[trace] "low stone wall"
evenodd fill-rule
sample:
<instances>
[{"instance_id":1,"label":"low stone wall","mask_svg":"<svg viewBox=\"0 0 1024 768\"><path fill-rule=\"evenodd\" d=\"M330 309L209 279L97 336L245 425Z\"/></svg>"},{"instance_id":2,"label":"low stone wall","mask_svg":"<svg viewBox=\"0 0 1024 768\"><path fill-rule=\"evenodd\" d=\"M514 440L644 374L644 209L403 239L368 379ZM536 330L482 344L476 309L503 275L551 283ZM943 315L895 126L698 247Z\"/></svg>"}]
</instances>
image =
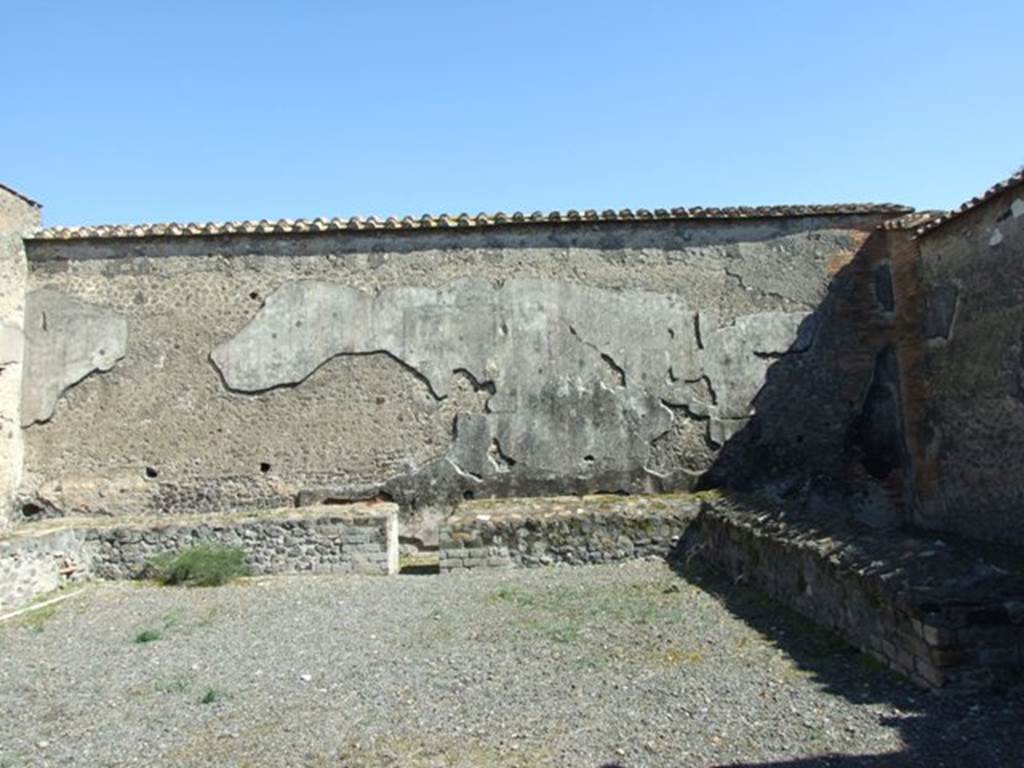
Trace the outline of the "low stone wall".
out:
<instances>
[{"instance_id":1,"label":"low stone wall","mask_svg":"<svg viewBox=\"0 0 1024 768\"><path fill-rule=\"evenodd\" d=\"M72 581L92 578L125 579L143 577L147 561L158 554L177 551L200 542L214 542L243 549L254 574L297 572L347 572L386 575L398 571L397 506L385 503L305 508L300 514L292 510L263 515L180 518L171 523L144 518L114 525L100 521L60 520L60 528L23 529L16 535L0 543L0 610L22 606L36 595L50 591Z\"/></svg>"},{"instance_id":2,"label":"low stone wall","mask_svg":"<svg viewBox=\"0 0 1024 768\"><path fill-rule=\"evenodd\" d=\"M121 527L89 531L86 542L91 552L93 575L105 579L137 578L142 575L146 562L157 554L176 551L204 540L243 549L254 574L293 572L353 572L385 575L397 571L389 556L389 539L396 528L397 508L389 504L371 506L357 505L358 509L328 513L324 507L310 514L266 518L260 517L223 521L219 518L211 518L202 522L165 524L155 527Z\"/></svg>"},{"instance_id":3,"label":"low stone wall","mask_svg":"<svg viewBox=\"0 0 1024 768\"><path fill-rule=\"evenodd\" d=\"M836 631L856 647L919 684L928 687L994 687L1019 683L1024 677L1024 579L985 561L984 554L965 545L950 546L941 541L888 532L866 531L847 527L833 518L824 520L730 500L707 502L685 537L681 551L688 558L698 558L793 608L820 625Z\"/></svg>"},{"instance_id":4,"label":"low stone wall","mask_svg":"<svg viewBox=\"0 0 1024 768\"><path fill-rule=\"evenodd\" d=\"M532 567L560 563L575 564L596 563L651 556L664 557L669 554L690 522L697 516L700 504L697 498L687 495L622 497L616 496L564 497L537 499L498 499L463 503L440 526L440 571L445 572L482 568Z\"/></svg>"},{"instance_id":5,"label":"low stone wall","mask_svg":"<svg viewBox=\"0 0 1024 768\"><path fill-rule=\"evenodd\" d=\"M48 532L43 534L0 540L0 612L15 609L26 604L36 596L59 588L74 579L83 578L81 567L84 557L85 531L70 529Z\"/></svg>"}]
</instances>

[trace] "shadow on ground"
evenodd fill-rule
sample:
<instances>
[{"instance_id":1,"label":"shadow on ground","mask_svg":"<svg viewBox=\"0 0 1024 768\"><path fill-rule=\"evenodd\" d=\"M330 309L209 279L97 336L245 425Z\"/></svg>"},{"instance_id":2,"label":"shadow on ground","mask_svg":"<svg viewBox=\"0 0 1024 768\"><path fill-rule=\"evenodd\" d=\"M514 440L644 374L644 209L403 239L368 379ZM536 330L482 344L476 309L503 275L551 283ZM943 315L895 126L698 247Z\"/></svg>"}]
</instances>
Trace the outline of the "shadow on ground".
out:
<instances>
[{"instance_id":1,"label":"shadow on ground","mask_svg":"<svg viewBox=\"0 0 1024 768\"><path fill-rule=\"evenodd\" d=\"M826 754L817 757L720 764L737 768L898 768L914 766L1024 766L1024 690L996 693L934 692L921 689L850 646L841 637L816 626L792 610L745 585L735 583L703 566L676 561L672 566L679 576L705 591L783 650L822 690L856 704L883 703L902 714L883 719L881 725L897 729L906 746L900 752L880 755Z\"/></svg>"},{"instance_id":2,"label":"shadow on ground","mask_svg":"<svg viewBox=\"0 0 1024 768\"><path fill-rule=\"evenodd\" d=\"M898 534L911 519L906 503L912 468L902 417L902 392L921 393L901 380L898 350L924 339L909 308L894 305L891 254L885 233L875 232L830 276L827 294L800 331L815 338L810 349L795 349L774 359L752 407L753 418L727 440L697 487L759 492L764 490L821 513ZM785 651L825 691L854 703L884 703L900 713L882 724L897 729L906 747L898 753L878 755L827 754L811 758L726 764L746 768L792 767L897 768L904 766L1024 766L1024 690L1001 693L934 693L916 687L791 610L748 587L690 565L675 564L679 576L699 586Z\"/></svg>"}]
</instances>

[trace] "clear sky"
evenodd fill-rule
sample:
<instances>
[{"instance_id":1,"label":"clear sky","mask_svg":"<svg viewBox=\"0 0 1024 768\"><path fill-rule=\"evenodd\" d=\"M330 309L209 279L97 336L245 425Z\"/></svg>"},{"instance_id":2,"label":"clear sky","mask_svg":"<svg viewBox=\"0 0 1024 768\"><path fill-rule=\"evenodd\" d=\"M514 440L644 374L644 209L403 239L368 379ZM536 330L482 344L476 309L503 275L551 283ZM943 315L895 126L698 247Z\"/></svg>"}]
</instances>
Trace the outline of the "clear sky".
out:
<instances>
[{"instance_id":1,"label":"clear sky","mask_svg":"<svg viewBox=\"0 0 1024 768\"><path fill-rule=\"evenodd\" d=\"M748 2L340 2L81 2L0 0L0 180L44 203L46 224L66 224L565 209L869 201L947 209L980 192L1023 164L1024 1L906 2L787 0Z\"/></svg>"}]
</instances>

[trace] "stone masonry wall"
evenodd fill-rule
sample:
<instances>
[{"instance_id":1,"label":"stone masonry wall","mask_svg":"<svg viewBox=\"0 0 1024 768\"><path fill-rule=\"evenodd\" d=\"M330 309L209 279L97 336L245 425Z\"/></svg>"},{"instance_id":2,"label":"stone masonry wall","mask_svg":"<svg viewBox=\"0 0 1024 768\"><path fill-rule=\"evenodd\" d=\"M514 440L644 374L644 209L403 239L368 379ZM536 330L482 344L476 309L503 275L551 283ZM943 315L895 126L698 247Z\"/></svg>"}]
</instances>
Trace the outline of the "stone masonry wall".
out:
<instances>
[{"instance_id":1,"label":"stone masonry wall","mask_svg":"<svg viewBox=\"0 0 1024 768\"><path fill-rule=\"evenodd\" d=\"M841 475L848 429L872 377L872 355L839 365L850 341L819 310L886 212L735 220L535 224L460 231L322 233L26 241L29 265L27 380L31 384L22 417L26 446L22 507L28 518L73 514L185 514L287 506L301 497L309 501L391 497L407 509L453 499L569 493L661 491L694 487L713 468L716 484L806 472ZM722 450L741 431L735 452Z\"/></svg>"},{"instance_id":2,"label":"stone masonry wall","mask_svg":"<svg viewBox=\"0 0 1024 768\"><path fill-rule=\"evenodd\" d=\"M0 542L0 611L17 607L72 580L138 578L145 575L147 561L158 554L175 552L201 542L213 542L245 550L247 562L254 575L290 572L345 572L386 575L398 571L397 510L394 504L380 503L313 508L258 515L228 515L215 518L137 519L124 523L63 520L55 530L24 529L20 534Z\"/></svg>"},{"instance_id":3,"label":"stone masonry wall","mask_svg":"<svg viewBox=\"0 0 1024 768\"><path fill-rule=\"evenodd\" d=\"M85 532L77 529L63 529L21 538L7 538L0 541L0 613L22 608L34 598L60 588L73 581L85 578L86 574L81 565L88 560L84 554Z\"/></svg>"},{"instance_id":4,"label":"stone masonry wall","mask_svg":"<svg viewBox=\"0 0 1024 768\"><path fill-rule=\"evenodd\" d=\"M914 388L904 412L914 474L914 523L926 528L956 532L969 537L1024 545L1024 290L1024 279L1020 267L1024 252L1024 186L1019 183L915 239L915 269L897 283L898 301L908 310L902 347L904 376Z\"/></svg>"},{"instance_id":5,"label":"stone masonry wall","mask_svg":"<svg viewBox=\"0 0 1024 768\"><path fill-rule=\"evenodd\" d=\"M811 515L754 500L725 499L704 502L701 513L687 531L679 554L689 560L697 559L791 607L819 625L837 632L853 645L922 686L978 688L1017 685L1024 679L1024 578L986 560L983 552L952 546L940 540L851 526L835 515Z\"/></svg>"},{"instance_id":6,"label":"stone masonry wall","mask_svg":"<svg viewBox=\"0 0 1024 768\"><path fill-rule=\"evenodd\" d=\"M699 502L691 496L671 496L651 497L566 497L542 499L513 499L464 503L442 523L440 530L440 569L442 573L483 568L534 567L559 563L572 565L609 562L640 557L667 557L698 512Z\"/></svg>"}]
</instances>

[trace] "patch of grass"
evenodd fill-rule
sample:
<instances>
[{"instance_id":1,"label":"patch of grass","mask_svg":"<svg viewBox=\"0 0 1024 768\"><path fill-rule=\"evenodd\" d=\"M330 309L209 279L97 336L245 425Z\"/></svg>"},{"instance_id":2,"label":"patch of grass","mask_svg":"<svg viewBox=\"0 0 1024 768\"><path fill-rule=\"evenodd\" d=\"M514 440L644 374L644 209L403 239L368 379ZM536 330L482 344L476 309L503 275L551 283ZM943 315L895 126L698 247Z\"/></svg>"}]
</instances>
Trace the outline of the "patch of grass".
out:
<instances>
[{"instance_id":1,"label":"patch of grass","mask_svg":"<svg viewBox=\"0 0 1024 768\"><path fill-rule=\"evenodd\" d=\"M580 627L574 623L566 622L559 622L539 627L543 635L556 642L566 644L574 642L578 639L579 635Z\"/></svg>"},{"instance_id":2,"label":"patch of grass","mask_svg":"<svg viewBox=\"0 0 1024 768\"><path fill-rule=\"evenodd\" d=\"M208 687L198 701L202 704L211 704L223 700L226 696L225 692L213 687Z\"/></svg>"},{"instance_id":3,"label":"patch of grass","mask_svg":"<svg viewBox=\"0 0 1024 768\"><path fill-rule=\"evenodd\" d=\"M486 602L509 613L513 624L541 640L562 645L577 645L580 649L579 664L602 665L611 659L626 660L638 663L696 663L699 658L664 659L664 650L651 648L655 635L648 628L671 627L685 620L687 613L685 606L691 595L687 589L678 586L678 580L672 576L671 580L659 580L640 583L619 582L580 586L503 584L487 595ZM608 628L616 625L626 628L619 636L609 635Z\"/></svg>"},{"instance_id":4,"label":"patch of grass","mask_svg":"<svg viewBox=\"0 0 1024 768\"><path fill-rule=\"evenodd\" d=\"M602 658L597 658L591 655L585 655L573 660L571 665L574 670L579 671L591 671L600 669L607 665L607 661Z\"/></svg>"},{"instance_id":5,"label":"patch of grass","mask_svg":"<svg viewBox=\"0 0 1024 768\"><path fill-rule=\"evenodd\" d=\"M243 549L212 543L201 543L172 554L168 553L154 557L147 564L147 571L154 579L165 585L212 586L220 586L240 577L249 575L250 570L245 561L246 555Z\"/></svg>"},{"instance_id":6,"label":"patch of grass","mask_svg":"<svg viewBox=\"0 0 1024 768\"><path fill-rule=\"evenodd\" d=\"M135 643L142 644L156 641L164 638L164 633L178 625L180 618L179 614L175 609L164 614L160 619L161 629L152 628L148 628L141 631L133 638Z\"/></svg>"},{"instance_id":7,"label":"patch of grass","mask_svg":"<svg viewBox=\"0 0 1024 768\"><path fill-rule=\"evenodd\" d=\"M504 602L519 607L530 607L535 605L535 600L533 595L524 588L512 585L503 585L496 590L490 597L490 602Z\"/></svg>"},{"instance_id":8,"label":"patch of grass","mask_svg":"<svg viewBox=\"0 0 1024 768\"><path fill-rule=\"evenodd\" d=\"M177 693L185 693L191 688L192 682L188 676L184 675L157 679L153 684L154 690L160 693L170 694Z\"/></svg>"},{"instance_id":9,"label":"patch of grass","mask_svg":"<svg viewBox=\"0 0 1024 768\"><path fill-rule=\"evenodd\" d=\"M206 628L212 625L217 618L222 612L222 608L217 605L212 605L203 611L203 613L195 620L195 626L203 628Z\"/></svg>"},{"instance_id":10,"label":"patch of grass","mask_svg":"<svg viewBox=\"0 0 1024 768\"><path fill-rule=\"evenodd\" d=\"M162 639L163 635L159 630L148 629L140 632L135 636L134 641L137 644L144 644L156 641Z\"/></svg>"},{"instance_id":11,"label":"patch of grass","mask_svg":"<svg viewBox=\"0 0 1024 768\"><path fill-rule=\"evenodd\" d=\"M25 614L13 620L11 625L22 627L30 630L36 633L42 633L48 620L54 616L58 608L58 604L51 604L42 606L38 608L30 610Z\"/></svg>"},{"instance_id":12,"label":"patch of grass","mask_svg":"<svg viewBox=\"0 0 1024 768\"><path fill-rule=\"evenodd\" d=\"M37 633L43 632L46 624L57 612L60 607L67 600L61 599L77 596L89 588L81 586L76 589L69 589L66 585L37 595L29 601L20 614L4 622L2 626L6 626L26 628Z\"/></svg>"},{"instance_id":13,"label":"patch of grass","mask_svg":"<svg viewBox=\"0 0 1024 768\"><path fill-rule=\"evenodd\" d=\"M663 660L666 665L673 666L681 664L696 664L702 662L704 658L703 652L696 650L687 650L675 648L670 648L663 654Z\"/></svg>"}]
</instances>

